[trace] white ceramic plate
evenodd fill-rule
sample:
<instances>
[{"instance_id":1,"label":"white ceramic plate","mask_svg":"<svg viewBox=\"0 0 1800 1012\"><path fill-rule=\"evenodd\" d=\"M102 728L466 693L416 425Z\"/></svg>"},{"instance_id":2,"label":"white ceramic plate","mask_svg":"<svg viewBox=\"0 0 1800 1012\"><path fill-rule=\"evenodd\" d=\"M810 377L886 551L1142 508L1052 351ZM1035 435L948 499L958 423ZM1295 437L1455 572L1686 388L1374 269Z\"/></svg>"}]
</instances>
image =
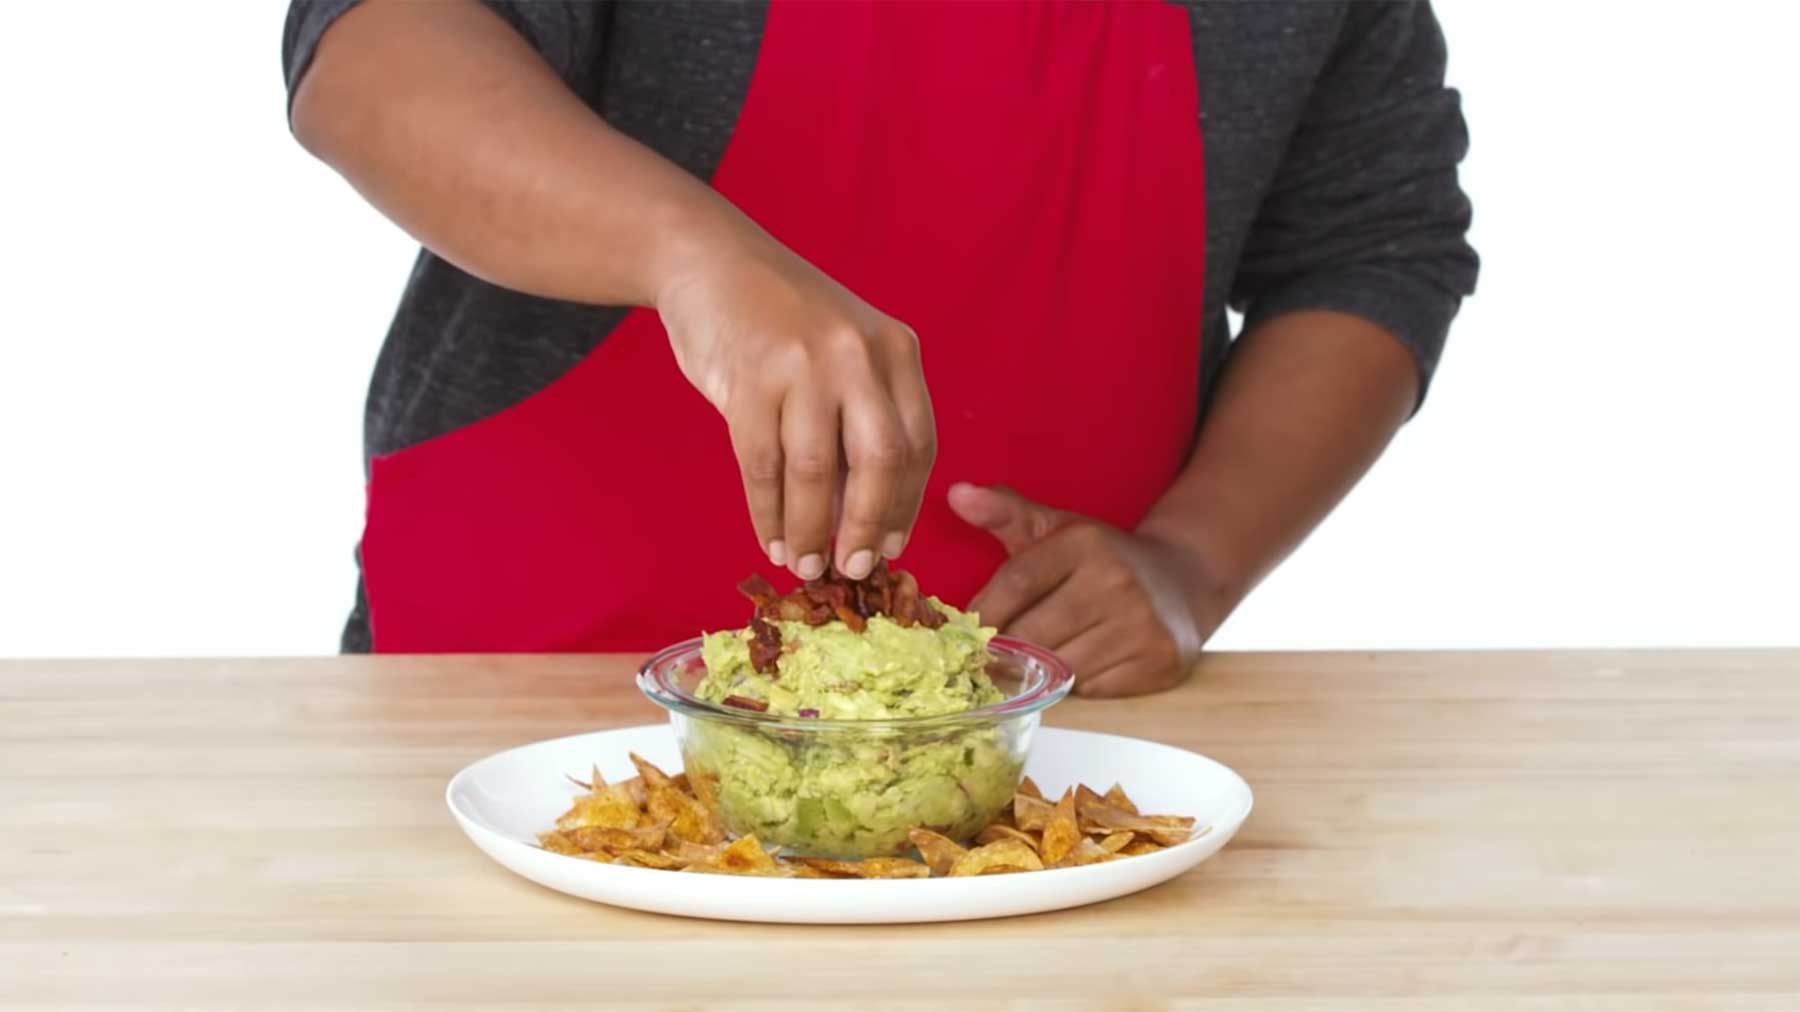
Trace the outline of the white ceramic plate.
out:
<instances>
[{"instance_id":1,"label":"white ceramic plate","mask_svg":"<svg viewBox=\"0 0 1800 1012\"><path fill-rule=\"evenodd\" d=\"M459 772L449 784L445 798L458 823L479 848L511 871L552 889L599 902L668 914L732 920L801 923L896 923L961 920L1016 915L1084 905L1140 891L1184 873L1222 848L1239 829L1253 805L1250 788L1234 771L1208 758L1169 746L1127 737L1040 727L1026 771L1052 798L1079 779L1100 790L1121 782L1144 812L1193 815L1208 832L1196 839L1156 853L1068 869L951 879L907 880L807 880L687 874L604 864L542 851L535 842L580 792L564 774L583 776L596 763L609 780L635 775L626 753L634 751L672 773L682 766L669 726L655 724L535 743L488 757Z\"/></svg>"}]
</instances>

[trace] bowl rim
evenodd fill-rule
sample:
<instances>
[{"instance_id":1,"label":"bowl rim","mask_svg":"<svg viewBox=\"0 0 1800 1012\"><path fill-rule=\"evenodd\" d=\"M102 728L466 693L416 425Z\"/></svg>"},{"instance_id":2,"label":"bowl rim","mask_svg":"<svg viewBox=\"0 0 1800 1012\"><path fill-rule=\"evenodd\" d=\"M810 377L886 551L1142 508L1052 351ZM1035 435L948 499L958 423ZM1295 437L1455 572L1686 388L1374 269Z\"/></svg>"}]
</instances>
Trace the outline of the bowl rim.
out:
<instances>
[{"instance_id":1,"label":"bowl rim","mask_svg":"<svg viewBox=\"0 0 1800 1012\"><path fill-rule=\"evenodd\" d=\"M698 698L664 676L674 660L688 654L698 655L705 638L698 637L673 644L653 654L639 669L635 680L641 692L651 701L675 714L766 729L803 732L903 730L911 731L961 725L992 723L1038 713L1065 698L1074 686L1073 672L1061 658L1045 648L1012 637L994 636L987 645L991 652L1021 656L1035 663L1042 676L1028 683L1022 691L995 704L941 715L866 719L819 718L777 715L725 706Z\"/></svg>"}]
</instances>

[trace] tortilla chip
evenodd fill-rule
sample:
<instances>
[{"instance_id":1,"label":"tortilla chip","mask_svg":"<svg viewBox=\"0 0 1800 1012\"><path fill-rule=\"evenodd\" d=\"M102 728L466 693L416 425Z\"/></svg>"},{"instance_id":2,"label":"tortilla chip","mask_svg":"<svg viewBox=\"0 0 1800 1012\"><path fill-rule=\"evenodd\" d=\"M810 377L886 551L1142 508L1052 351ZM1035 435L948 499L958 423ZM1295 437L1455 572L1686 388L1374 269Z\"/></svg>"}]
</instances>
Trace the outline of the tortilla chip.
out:
<instances>
[{"instance_id":1,"label":"tortilla chip","mask_svg":"<svg viewBox=\"0 0 1800 1012\"><path fill-rule=\"evenodd\" d=\"M1108 803L1133 815L1140 814L1138 807L1126 793L1120 784L1114 783L1104 796L1104 800Z\"/></svg>"},{"instance_id":2,"label":"tortilla chip","mask_svg":"<svg viewBox=\"0 0 1800 1012\"><path fill-rule=\"evenodd\" d=\"M642 777L633 777L624 781L619 782L616 786L626 792L641 809L647 803L647 791Z\"/></svg>"},{"instance_id":3,"label":"tortilla chip","mask_svg":"<svg viewBox=\"0 0 1800 1012\"><path fill-rule=\"evenodd\" d=\"M583 856L608 863L633 866L659 870L675 870L684 867L681 862L668 855L649 850L637 849L627 849L614 856L601 852Z\"/></svg>"},{"instance_id":4,"label":"tortilla chip","mask_svg":"<svg viewBox=\"0 0 1800 1012\"><path fill-rule=\"evenodd\" d=\"M1018 870L1042 870L1044 865L1038 854L1029 846L1020 840L1009 838L996 841L968 851L957 860L948 873L950 877L961 877Z\"/></svg>"},{"instance_id":5,"label":"tortilla chip","mask_svg":"<svg viewBox=\"0 0 1800 1012\"><path fill-rule=\"evenodd\" d=\"M685 793L694 794L687 772L682 772L674 775L671 779L675 787Z\"/></svg>"},{"instance_id":6,"label":"tortilla chip","mask_svg":"<svg viewBox=\"0 0 1800 1012\"><path fill-rule=\"evenodd\" d=\"M1138 836L1146 836L1165 847L1178 845L1187 842L1195 837L1192 819L1187 819L1187 825L1150 825L1130 827ZM1166 816L1158 817L1154 816L1146 818L1177 818Z\"/></svg>"},{"instance_id":7,"label":"tortilla chip","mask_svg":"<svg viewBox=\"0 0 1800 1012\"><path fill-rule=\"evenodd\" d=\"M1085 784L1078 784L1075 791L1076 801L1078 810L1087 808L1093 805L1105 803L1104 798Z\"/></svg>"},{"instance_id":8,"label":"tortilla chip","mask_svg":"<svg viewBox=\"0 0 1800 1012\"><path fill-rule=\"evenodd\" d=\"M833 880L851 877L831 874L802 864L790 864L786 867L792 873L792 877L800 879L820 879Z\"/></svg>"},{"instance_id":9,"label":"tortilla chip","mask_svg":"<svg viewBox=\"0 0 1800 1012\"><path fill-rule=\"evenodd\" d=\"M683 865L687 865L715 861L724 849L723 842L704 845L673 837L667 837L661 851L674 858Z\"/></svg>"},{"instance_id":10,"label":"tortilla chip","mask_svg":"<svg viewBox=\"0 0 1800 1012\"><path fill-rule=\"evenodd\" d=\"M575 856L581 856L585 851L561 831L551 831L539 835L539 840L541 848L554 853Z\"/></svg>"},{"instance_id":11,"label":"tortilla chip","mask_svg":"<svg viewBox=\"0 0 1800 1012\"><path fill-rule=\"evenodd\" d=\"M1175 845L1190 838L1196 819L1184 816L1148 816L1132 814L1103 801L1078 808L1082 830L1093 835L1107 835L1114 831L1128 830L1166 845Z\"/></svg>"},{"instance_id":12,"label":"tortilla chip","mask_svg":"<svg viewBox=\"0 0 1800 1012\"><path fill-rule=\"evenodd\" d=\"M1158 826L1133 826L1131 830L1137 844L1147 840L1161 847L1174 846L1192 839L1192 832L1188 830ZM1083 825L1083 831L1091 835L1098 836L1112 832L1117 827L1100 825ZM1119 852L1124 853L1131 845L1129 844Z\"/></svg>"},{"instance_id":13,"label":"tortilla chip","mask_svg":"<svg viewBox=\"0 0 1800 1012\"><path fill-rule=\"evenodd\" d=\"M646 799L645 790L640 777L634 777L613 785L625 790L641 808ZM593 766L590 781L582 781L571 775L564 774L570 782L592 793L597 786L603 788L608 785L596 766Z\"/></svg>"},{"instance_id":14,"label":"tortilla chip","mask_svg":"<svg viewBox=\"0 0 1800 1012\"><path fill-rule=\"evenodd\" d=\"M1021 781L1015 793L1024 795L1039 800L1047 800L1039 787L1031 777L1025 776Z\"/></svg>"},{"instance_id":15,"label":"tortilla chip","mask_svg":"<svg viewBox=\"0 0 1800 1012\"><path fill-rule=\"evenodd\" d=\"M1157 852L1165 848L1160 844L1152 840L1139 838L1132 841L1123 846L1116 854L1123 856L1133 856Z\"/></svg>"},{"instance_id":16,"label":"tortilla chip","mask_svg":"<svg viewBox=\"0 0 1800 1012\"><path fill-rule=\"evenodd\" d=\"M746 877L787 878L803 878L797 866L777 864L764 868L745 870L733 870L715 865L696 864L678 869L682 873L733 875Z\"/></svg>"},{"instance_id":17,"label":"tortilla chip","mask_svg":"<svg viewBox=\"0 0 1800 1012\"><path fill-rule=\"evenodd\" d=\"M717 810L719 776L715 773L697 773L689 778L687 790L700 801L710 810Z\"/></svg>"},{"instance_id":18,"label":"tortilla chip","mask_svg":"<svg viewBox=\"0 0 1800 1012\"><path fill-rule=\"evenodd\" d=\"M659 823L653 826L626 829L603 826L583 826L564 832L567 839L584 851L618 851L635 849L648 850L659 850L663 845L669 823Z\"/></svg>"},{"instance_id":19,"label":"tortilla chip","mask_svg":"<svg viewBox=\"0 0 1800 1012\"><path fill-rule=\"evenodd\" d=\"M1081 866L1115 859L1116 855L1106 850L1093 840L1082 836L1060 867Z\"/></svg>"},{"instance_id":20,"label":"tortilla chip","mask_svg":"<svg viewBox=\"0 0 1800 1012\"><path fill-rule=\"evenodd\" d=\"M590 795L576 798L572 807L557 820L557 828L564 831L587 826L602 826L614 828L634 828L641 824L642 816L638 806L625 788L606 784L599 779L596 770L596 782Z\"/></svg>"},{"instance_id":21,"label":"tortilla chip","mask_svg":"<svg viewBox=\"0 0 1800 1012\"><path fill-rule=\"evenodd\" d=\"M909 830L909 837L919 851L930 871L936 875L948 875L952 868L970 851L939 833L921 827Z\"/></svg>"},{"instance_id":22,"label":"tortilla chip","mask_svg":"<svg viewBox=\"0 0 1800 1012\"><path fill-rule=\"evenodd\" d=\"M1109 853L1118 853L1134 839L1134 834L1129 831L1118 831L1108 835L1099 841L1099 846Z\"/></svg>"},{"instance_id":23,"label":"tortilla chip","mask_svg":"<svg viewBox=\"0 0 1800 1012\"><path fill-rule=\"evenodd\" d=\"M1030 831L1041 831L1049 821L1055 807L1045 800L1033 798L1023 794L1015 794L1013 801L1014 824L1020 829Z\"/></svg>"},{"instance_id":24,"label":"tortilla chip","mask_svg":"<svg viewBox=\"0 0 1800 1012\"><path fill-rule=\"evenodd\" d=\"M930 878L930 870L927 865L909 858L893 857L871 857L857 863L863 867L863 877L873 879Z\"/></svg>"},{"instance_id":25,"label":"tortilla chip","mask_svg":"<svg viewBox=\"0 0 1800 1012\"><path fill-rule=\"evenodd\" d=\"M678 838L702 844L718 843L724 840L724 830L712 813L696 799L680 791L665 777L657 784L650 783L650 777L645 777L649 795L645 809L652 820L668 823L668 832Z\"/></svg>"},{"instance_id":26,"label":"tortilla chip","mask_svg":"<svg viewBox=\"0 0 1800 1012\"><path fill-rule=\"evenodd\" d=\"M1003 838L1015 838L1023 841L1035 850L1039 849L1039 838L1035 835L1005 824L995 823L983 829L975 839L978 844L990 843Z\"/></svg>"},{"instance_id":27,"label":"tortilla chip","mask_svg":"<svg viewBox=\"0 0 1800 1012\"><path fill-rule=\"evenodd\" d=\"M859 878L858 862L822 858L796 857L788 859L788 863L797 868L801 868L814 874L806 877L818 877L834 879Z\"/></svg>"},{"instance_id":28,"label":"tortilla chip","mask_svg":"<svg viewBox=\"0 0 1800 1012\"><path fill-rule=\"evenodd\" d=\"M672 778L662 770L633 751L629 757L643 782L647 791L674 786Z\"/></svg>"},{"instance_id":29,"label":"tortilla chip","mask_svg":"<svg viewBox=\"0 0 1800 1012\"><path fill-rule=\"evenodd\" d=\"M762 845L755 835L751 834L741 837L724 848L714 861L704 867L725 873L754 875L771 873L780 870L776 860Z\"/></svg>"},{"instance_id":30,"label":"tortilla chip","mask_svg":"<svg viewBox=\"0 0 1800 1012\"><path fill-rule=\"evenodd\" d=\"M1045 865L1056 866L1062 865L1083 838L1077 823L1075 793L1071 790L1064 793L1055 806L1049 819L1043 829L1039 851Z\"/></svg>"},{"instance_id":31,"label":"tortilla chip","mask_svg":"<svg viewBox=\"0 0 1800 1012\"><path fill-rule=\"evenodd\" d=\"M874 857L855 861L841 861L819 858L793 858L792 863L823 873L831 877L874 879L923 878L930 877L930 870L925 864L905 858L889 857Z\"/></svg>"}]
</instances>

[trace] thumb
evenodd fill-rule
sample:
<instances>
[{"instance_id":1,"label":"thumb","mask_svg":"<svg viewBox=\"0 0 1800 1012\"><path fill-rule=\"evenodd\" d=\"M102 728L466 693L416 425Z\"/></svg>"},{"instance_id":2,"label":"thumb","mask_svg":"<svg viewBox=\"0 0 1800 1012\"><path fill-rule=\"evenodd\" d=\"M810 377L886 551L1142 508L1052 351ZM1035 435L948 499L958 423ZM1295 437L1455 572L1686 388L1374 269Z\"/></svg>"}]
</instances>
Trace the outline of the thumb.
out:
<instances>
[{"instance_id":1,"label":"thumb","mask_svg":"<svg viewBox=\"0 0 1800 1012\"><path fill-rule=\"evenodd\" d=\"M955 483L948 491L948 502L954 512L966 522L986 530L997 538L1010 555L1018 553L1033 543L1047 536L1064 522L1068 515L1063 511L1038 504L1003 486L979 486L967 483Z\"/></svg>"}]
</instances>

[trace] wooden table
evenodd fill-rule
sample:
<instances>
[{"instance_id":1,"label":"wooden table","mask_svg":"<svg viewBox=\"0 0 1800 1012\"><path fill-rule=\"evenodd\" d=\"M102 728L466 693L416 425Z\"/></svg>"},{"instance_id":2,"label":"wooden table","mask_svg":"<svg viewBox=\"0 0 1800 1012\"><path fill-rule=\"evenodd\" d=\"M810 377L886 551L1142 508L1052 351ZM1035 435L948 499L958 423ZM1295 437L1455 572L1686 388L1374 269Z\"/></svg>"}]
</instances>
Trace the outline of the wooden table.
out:
<instances>
[{"instance_id":1,"label":"wooden table","mask_svg":"<svg viewBox=\"0 0 1800 1012\"><path fill-rule=\"evenodd\" d=\"M736 999L778 1007L998 1006L1015 999L1065 999L1069 1007L1293 1010L1800 1009L1800 652L1736 652L1215 655L1187 688L1155 698L1058 706L1050 723L1132 733L1199 749L1241 770L1259 794L1256 811L1236 842L1193 874L1146 893L1091 908L1001 921L890 928L779 927L691 921L605 908L541 889L494 866L457 832L440 798L447 778L464 764L507 745L659 718L630 685L631 658L484 657L0 663L0 1009L691 1008Z\"/></svg>"}]
</instances>

